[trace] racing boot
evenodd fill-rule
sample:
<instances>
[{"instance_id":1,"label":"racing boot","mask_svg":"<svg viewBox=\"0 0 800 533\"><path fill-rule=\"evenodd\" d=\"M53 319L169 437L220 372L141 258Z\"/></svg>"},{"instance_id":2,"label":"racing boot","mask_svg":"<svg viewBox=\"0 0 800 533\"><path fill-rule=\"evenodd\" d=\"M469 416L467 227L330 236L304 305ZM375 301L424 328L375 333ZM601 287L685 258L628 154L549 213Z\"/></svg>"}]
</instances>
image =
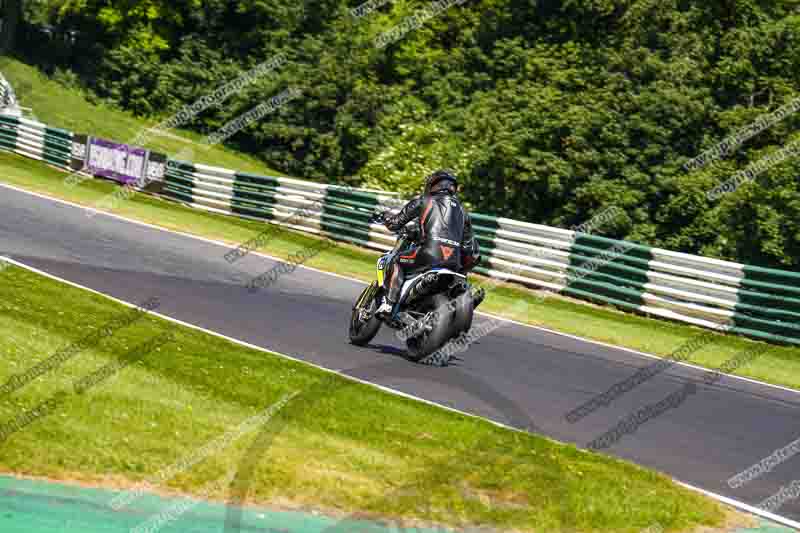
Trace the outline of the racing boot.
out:
<instances>
[{"instance_id":1,"label":"racing boot","mask_svg":"<svg viewBox=\"0 0 800 533\"><path fill-rule=\"evenodd\" d=\"M381 303L375 313L379 318L384 319L388 317L392 316L395 305L394 303L390 301L385 294L382 298Z\"/></svg>"},{"instance_id":2,"label":"racing boot","mask_svg":"<svg viewBox=\"0 0 800 533\"><path fill-rule=\"evenodd\" d=\"M481 287L474 291L473 292L473 310L475 309L482 303L486 296L485 288Z\"/></svg>"}]
</instances>

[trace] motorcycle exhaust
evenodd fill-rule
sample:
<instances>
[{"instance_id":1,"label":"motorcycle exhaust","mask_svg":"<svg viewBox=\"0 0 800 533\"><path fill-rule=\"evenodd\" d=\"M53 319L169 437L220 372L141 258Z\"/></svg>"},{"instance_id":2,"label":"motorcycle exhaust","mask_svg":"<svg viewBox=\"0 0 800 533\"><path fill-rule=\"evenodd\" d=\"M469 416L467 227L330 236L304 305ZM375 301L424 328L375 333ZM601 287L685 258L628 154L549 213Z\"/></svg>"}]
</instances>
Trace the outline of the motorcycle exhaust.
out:
<instances>
[{"instance_id":1,"label":"motorcycle exhaust","mask_svg":"<svg viewBox=\"0 0 800 533\"><path fill-rule=\"evenodd\" d=\"M432 272L425 275L413 286L409 292L408 300L406 301L410 302L422 297L426 296L438 287L439 277L437 273Z\"/></svg>"}]
</instances>

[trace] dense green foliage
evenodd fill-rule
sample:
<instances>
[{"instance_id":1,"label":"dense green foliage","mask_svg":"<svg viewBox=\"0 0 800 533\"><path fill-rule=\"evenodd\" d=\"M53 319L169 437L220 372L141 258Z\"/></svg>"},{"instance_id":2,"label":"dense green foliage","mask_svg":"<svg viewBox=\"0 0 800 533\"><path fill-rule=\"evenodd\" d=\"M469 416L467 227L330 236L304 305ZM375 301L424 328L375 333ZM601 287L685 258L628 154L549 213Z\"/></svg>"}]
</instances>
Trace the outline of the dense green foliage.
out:
<instances>
[{"instance_id":1,"label":"dense green foliage","mask_svg":"<svg viewBox=\"0 0 800 533\"><path fill-rule=\"evenodd\" d=\"M21 20L23 9L23 0L5 0L0 3L0 54L5 54L14 50L16 42L17 29Z\"/></svg>"},{"instance_id":2,"label":"dense green foliage","mask_svg":"<svg viewBox=\"0 0 800 533\"><path fill-rule=\"evenodd\" d=\"M167 115L282 51L290 58L284 66L197 117L191 127L209 133L290 86L304 94L228 141L237 148L254 153L287 173L319 180L349 182L412 191L426 171L446 163L463 172L466 198L477 211L565 227L580 223L613 203L627 214L603 228L604 234L668 248L757 264L795 267L800 265L800 160L789 160L719 200L711 202L704 193L753 162L791 142L800 117L794 114L749 140L722 161L691 173L681 168L685 162L761 116L800 96L800 14L797 0L472 0L448 8L385 48L375 47L375 38L429 3L422 1L396 0L359 19L349 13L361 0L308 0L304 3L269 0L50 0L28 15L80 33L72 48L56 35L49 41L29 33L21 53L50 69L71 70L98 95L140 115Z\"/></svg>"}]
</instances>

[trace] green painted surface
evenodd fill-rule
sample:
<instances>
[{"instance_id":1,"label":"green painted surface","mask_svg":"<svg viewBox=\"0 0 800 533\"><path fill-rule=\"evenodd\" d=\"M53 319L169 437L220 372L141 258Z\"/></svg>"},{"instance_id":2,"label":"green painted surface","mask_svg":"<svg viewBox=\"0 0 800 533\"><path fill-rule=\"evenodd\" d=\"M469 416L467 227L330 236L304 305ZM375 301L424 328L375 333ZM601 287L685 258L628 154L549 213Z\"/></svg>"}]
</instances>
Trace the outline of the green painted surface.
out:
<instances>
[{"instance_id":1,"label":"green painted surface","mask_svg":"<svg viewBox=\"0 0 800 533\"><path fill-rule=\"evenodd\" d=\"M162 516L174 506L188 500L145 495L118 512L111 509L110 504L117 492L108 490L92 489L0 476L0 531L7 533L119 533L132 531L149 531L150 521ZM417 533L444 533L444 529L401 528L363 521L337 520L322 516L295 512L278 512L266 509L248 508L242 514L241 528L237 531L252 533L343 533L348 532L371 533L397 533L401 531L413 531ZM226 505L193 501L188 512L156 529L162 533L221 533L225 531Z\"/></svg>"},{"instance_id":2,"label":"green painted surface","mask_svg":"<svg viewBox=\"0 0 800 533\"><path fill-rule=\"evenodd\" d=\"M0 531L7 533L112 533L152 531L148 526L156 524L153 520L187 500L144 495L119 511L112 511L110 503L118 492L109 490L84 488L51 483L0 476ZM248 508L242 514L241 528L226 533L367 533L443 533L456 531L439 528L402 527L355 520L338 520L318 515L295 512L281 512L257 508ZM190 509L172 521L158 523L156 530L163 533L224 533L227 509L225 505L189 500L193 504L182 506ZM793 529L760 519L758 527L737 530L728 533L793 533Z\"/></svg>"},{"instance_id":3,"label":"green painted surface","mask_svg":"<svg viewBox=\"0 0 800 533\"><path fill-rule=\"evenodd\" d=\"M796 533L796 530L791 528L772 523L766 520L760 520L760 523L758 527L738 530L736 533Z\"/></svg>"}]
</instances>

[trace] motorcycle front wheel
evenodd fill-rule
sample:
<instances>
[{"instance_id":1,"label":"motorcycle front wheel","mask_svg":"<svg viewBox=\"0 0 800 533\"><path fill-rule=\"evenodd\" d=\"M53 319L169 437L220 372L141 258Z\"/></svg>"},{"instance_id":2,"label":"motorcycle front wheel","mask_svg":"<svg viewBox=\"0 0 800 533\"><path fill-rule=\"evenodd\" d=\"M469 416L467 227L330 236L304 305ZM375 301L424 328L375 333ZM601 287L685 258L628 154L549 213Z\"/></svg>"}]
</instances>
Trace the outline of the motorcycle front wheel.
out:
<instances>
[{"instance_id":1,"label":"motorcycle front wheel","mask_svg":"<svg viewBox=\"0 0 800 533\"><path fill-rule=\"evenodd\" d=\"M378 285L376 281L363 291L352 311L349 329L349 334L350 342L357 346L364 346L370 343L378 333L382 322L376 317L374 313L377 308L377 302L375 296L378 291Z\"/></svg>"}]
</instances>

